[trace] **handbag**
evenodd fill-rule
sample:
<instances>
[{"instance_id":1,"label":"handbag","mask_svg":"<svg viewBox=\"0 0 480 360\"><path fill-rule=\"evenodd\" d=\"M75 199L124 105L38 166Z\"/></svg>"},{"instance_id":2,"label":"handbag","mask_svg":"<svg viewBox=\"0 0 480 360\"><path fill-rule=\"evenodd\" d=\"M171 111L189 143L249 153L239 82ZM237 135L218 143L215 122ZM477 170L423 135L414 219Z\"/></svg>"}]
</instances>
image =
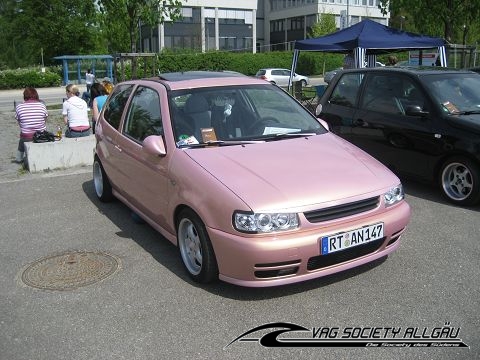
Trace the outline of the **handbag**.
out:
<instances>
[{"instance_id":1,"label":"handbag","mask_svg":"<svg viewBox=\"0 0 480 360\"><path fill-rule=\"evenodd\" d=\"M55 135L52 133L48 131L44 130L41 131L37 131L34 133L33 140L34 143L55 142Z\"/></svg>"}]
</instances>

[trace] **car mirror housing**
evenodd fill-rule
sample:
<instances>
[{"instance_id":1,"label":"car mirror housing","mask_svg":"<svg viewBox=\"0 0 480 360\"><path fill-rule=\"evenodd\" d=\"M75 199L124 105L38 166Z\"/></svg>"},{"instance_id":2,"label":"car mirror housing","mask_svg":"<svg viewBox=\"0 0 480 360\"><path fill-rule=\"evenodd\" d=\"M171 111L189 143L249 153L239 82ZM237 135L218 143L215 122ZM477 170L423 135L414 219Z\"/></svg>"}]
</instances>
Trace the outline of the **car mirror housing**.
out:
<instances>
[{"instance_id":1,"label":"car mirror housing","mask_svg":"<svg viewBox=\"0 0 480 360\"><path fill-rule=\"evenodd\" d=\"M429 114L429 112L425 111L423 111L421 107L418 105L409 105L411 106L407 106L405 110L406 115L413 116L425 116Z\"/></svg>"},{"instance_id":2,"label":"car mirror housing","mask_svg":"<svg viewBox=\"0 0 480 360\"><path fill-rule=\"evenodd\" d=\"M164 156L166 155L166 151L164 141L162 137L163 136L152 135L147 137L146 137L143 142L143 149L149 154L157 156Z\"/></svg>"}]
</instances>

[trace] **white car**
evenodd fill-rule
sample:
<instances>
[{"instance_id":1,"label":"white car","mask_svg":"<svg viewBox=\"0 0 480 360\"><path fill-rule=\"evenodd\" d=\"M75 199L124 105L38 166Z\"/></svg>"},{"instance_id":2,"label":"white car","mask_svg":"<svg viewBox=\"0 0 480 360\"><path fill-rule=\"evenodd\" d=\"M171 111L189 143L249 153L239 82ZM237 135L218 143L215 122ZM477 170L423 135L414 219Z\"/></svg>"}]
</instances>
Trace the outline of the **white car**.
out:
<instances>
[{"instance_id":1,"label":"white car","mask_svg":"<svg viewBox=\"0 0 480 360\"><path fill-rule=\"evenodd\" d=\"M279 86L288 86L290 77L291 71L287 69L275 68L265 68L258 71L255 76L268 81ZM301 82L303 87L309 84L309 78L295 73L292 79L293 82Z\"/></svg>"}]
</instances>

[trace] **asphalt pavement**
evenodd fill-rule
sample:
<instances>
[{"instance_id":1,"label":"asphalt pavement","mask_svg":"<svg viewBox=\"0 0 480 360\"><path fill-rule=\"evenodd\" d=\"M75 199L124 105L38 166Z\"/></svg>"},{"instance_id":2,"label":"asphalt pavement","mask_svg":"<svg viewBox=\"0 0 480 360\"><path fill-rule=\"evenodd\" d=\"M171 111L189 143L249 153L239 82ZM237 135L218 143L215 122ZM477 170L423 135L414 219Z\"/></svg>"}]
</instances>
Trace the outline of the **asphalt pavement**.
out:
<instances>
[{"instance_id":1,"label":"asphalt pavement","mask_svg":"<svg viewBox=\"0 0 480 360\"><path fill-rule=\"evenodd\" d=\"M0 171L0 333L0 359L15 360L202 359L480 359L480 312L478 300L480 296L480 206L469 208L454 207L444 201L436 190L428 186L405 180L406 198L412 208L412 219L398 250L386 259L332 276L290 286L259 289L242 288L221 282L203 286L191 282L183 270L178 250L148 225L135 222L129 209L119 202L102 204L94 196L91 167L31 175L19 171L13 176ZM312 335L364 329L383 331L388 328L415 331L434 337L436 329L453 330L469 348L430 347L426 348L362 348L328 345L267 347L256 340L269 331L263 330L246 336L251 341L232 341L251 329L267 324L280 322L293 324L312 330L292 335L311 339ZM27 285L24 276L35 262L66 253L107 253L117 260L118 268L102 280L76 289L48 290ZM0 166L5 166L17 143L15 139L0 142L4 155L0 159ZM12 112L0 111L1 126L16 131L10 121ZM44 271L55 279L55 267ZM96 270L92 265L85 272ZM291 338L291 333L280 337Z\"/></svg>"}]
</instances>

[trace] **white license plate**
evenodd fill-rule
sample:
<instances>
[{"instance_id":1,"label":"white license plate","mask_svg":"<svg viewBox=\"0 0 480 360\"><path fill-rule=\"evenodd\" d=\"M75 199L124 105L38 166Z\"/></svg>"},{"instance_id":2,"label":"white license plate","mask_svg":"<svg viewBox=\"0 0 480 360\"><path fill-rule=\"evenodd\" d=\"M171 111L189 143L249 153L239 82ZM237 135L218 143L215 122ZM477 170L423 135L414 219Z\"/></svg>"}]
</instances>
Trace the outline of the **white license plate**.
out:
<instances>
[{"instance_id":1,"label":"white license plate","mask_svg":"<svg viewBox=\"0 0 480 360\"><path fill-rule=\"evenodd\" d=\"M353 247L357 246L382 238L384 235L384 224L382 223L366 226L358 229L326 236L321 238L321 254L324 255L347 249Z\"/></svg>"}]
</instances>

